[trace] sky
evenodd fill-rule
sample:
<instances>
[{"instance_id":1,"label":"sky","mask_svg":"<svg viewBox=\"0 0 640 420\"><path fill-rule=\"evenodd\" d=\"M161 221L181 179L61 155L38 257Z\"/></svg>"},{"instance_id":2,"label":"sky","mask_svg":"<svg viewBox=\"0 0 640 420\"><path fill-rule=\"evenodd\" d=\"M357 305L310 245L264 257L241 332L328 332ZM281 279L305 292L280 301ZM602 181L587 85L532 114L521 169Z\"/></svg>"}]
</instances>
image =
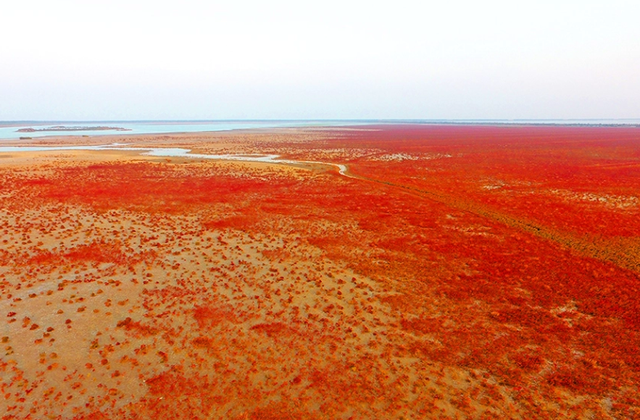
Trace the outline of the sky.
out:
<instances>
[{"instance_id":1,"label":"sky","mask_svg":"<svg viewBox=\"0 0 640 420\"><path fill-rule=\"evenodd\" d=\"M313 1L83 0L22 0L1 2L0 11L0 120L274 119L461 119L640 118L640 0L436 1Z\"/></svg>"}]
</instances>

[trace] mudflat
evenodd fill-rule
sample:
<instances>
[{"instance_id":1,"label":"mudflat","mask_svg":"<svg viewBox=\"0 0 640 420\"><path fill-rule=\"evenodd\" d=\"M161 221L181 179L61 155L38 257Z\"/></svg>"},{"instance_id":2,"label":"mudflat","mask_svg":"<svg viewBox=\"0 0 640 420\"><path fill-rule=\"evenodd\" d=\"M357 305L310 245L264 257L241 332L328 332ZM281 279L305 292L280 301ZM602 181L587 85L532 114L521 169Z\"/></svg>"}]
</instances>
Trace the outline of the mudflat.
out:
<instances>
[{"instance_id":1,"label":"mudflat","mask_svg":"<svg viewBox=\"0 0 640 420\"><path fill-rule=\"evenodd\" d=\"M294 128L172 135L65 137L11 141L11 145L47 146L120 144L122 148L180 147L202 155L277 155L288 163L230 161L201 158L148 156L137 150L78 150L0 153L0 411L5 418L254 418L612 418L640 417L640 286L640 128L380 125L354 128Z\"/></svg>"}]
</instances>

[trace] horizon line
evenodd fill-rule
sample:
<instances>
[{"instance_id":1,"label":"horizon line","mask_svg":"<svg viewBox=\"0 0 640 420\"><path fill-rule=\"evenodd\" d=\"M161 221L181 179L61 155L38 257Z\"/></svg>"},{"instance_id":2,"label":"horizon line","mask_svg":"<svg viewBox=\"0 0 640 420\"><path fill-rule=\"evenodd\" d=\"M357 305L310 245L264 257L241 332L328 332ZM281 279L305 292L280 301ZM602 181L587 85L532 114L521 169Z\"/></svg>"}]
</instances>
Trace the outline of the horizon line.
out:
<instances>
[{"instance_id":1,"label":"horizon line","mask_svg":"<svg viewBox=\"0 0 640 420\"><path fill-rule=\"evenodd\" d=\"M542 122L553 121L640 121L640 117L636 118L607 118L602 118L241 118L219 119L68 119L48 119L0 120L0 124L7 123L62 123L111 122L223 122L262 122L266 121L279 122L347 121L369 121L428 122L489 122L504 121L523 122L528 121L533 122L538 121Z\"/></svg>"}]
</instances>

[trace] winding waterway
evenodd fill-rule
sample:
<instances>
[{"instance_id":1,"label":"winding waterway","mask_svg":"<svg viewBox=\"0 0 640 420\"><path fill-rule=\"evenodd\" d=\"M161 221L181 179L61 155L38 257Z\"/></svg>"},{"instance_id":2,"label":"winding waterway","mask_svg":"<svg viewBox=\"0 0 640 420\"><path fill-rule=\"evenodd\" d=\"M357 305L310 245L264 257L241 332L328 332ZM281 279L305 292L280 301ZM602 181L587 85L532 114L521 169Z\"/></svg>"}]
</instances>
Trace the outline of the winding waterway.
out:
<instances>
[{"instance_id":1,"label":"winding waterway","mask_svg":"<svg viewBox=\"0 0 640 420\"><path fill-rule=\"evenodd\" d=\"M96 151L141 151L143 155L161 157L170 157L204 159L225 160L256 162L296 165L308 164L325 165L331 166L337 168L340 174L344 176L351 177L347 173L347 165L316 161L280 160L278 155L250 155L244 154L240 155L228 154L215 155L190 153L191 149L179 148L154 148L120 147L124 145L117 143L108 145L82 146L4 146L0 147L0 153L71 151L75 150Z\"/></svg>"}]
</instances>

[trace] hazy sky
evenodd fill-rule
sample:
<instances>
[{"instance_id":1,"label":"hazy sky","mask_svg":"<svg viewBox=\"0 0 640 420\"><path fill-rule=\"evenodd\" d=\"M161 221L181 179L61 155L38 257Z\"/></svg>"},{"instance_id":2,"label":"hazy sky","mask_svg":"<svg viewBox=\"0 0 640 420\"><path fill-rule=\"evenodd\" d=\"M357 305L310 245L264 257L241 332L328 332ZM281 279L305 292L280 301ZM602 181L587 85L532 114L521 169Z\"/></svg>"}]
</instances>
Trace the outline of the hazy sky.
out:
<instances>
[{"instance_id":1,"label":"hazy sky","mask_svg":"<svg viewBox=\"0 0 640 420\"><path fill-rule=\"evenodd\" d=\"M0 3L0 120L304 118L640 118L640 0L435 1L263 1L9 0Z\"/></svg>"}]
</instances>

